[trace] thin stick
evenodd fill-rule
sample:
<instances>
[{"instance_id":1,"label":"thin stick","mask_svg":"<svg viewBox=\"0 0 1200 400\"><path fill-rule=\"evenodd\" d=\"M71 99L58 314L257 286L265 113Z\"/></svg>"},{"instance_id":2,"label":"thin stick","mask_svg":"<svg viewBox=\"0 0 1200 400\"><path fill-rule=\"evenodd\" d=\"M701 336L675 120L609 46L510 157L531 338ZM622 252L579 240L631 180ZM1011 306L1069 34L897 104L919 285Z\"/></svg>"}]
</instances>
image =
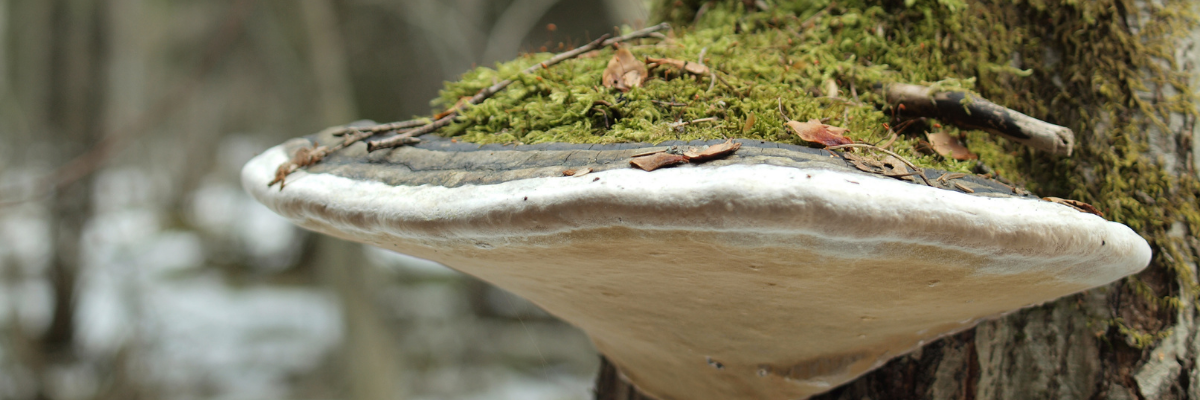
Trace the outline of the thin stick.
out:
<instances>
[{"instance_id":1,"label":"thin stick","mask_svg":"<svg viewBox=\"0 0 1200 400\"><path fill-rule=\"evenodd\" d=\"M707 117L688 121L683 121L670 123L669 126L671 129L678 128L697 123L702 122L713 122L719 120L715 117Z\"/></svg>"},{"instance_id":2,"label":"thin stick","mask_svg":"<svg viewBox=\"0 0 1200 400\"><path fill-rule=\"evenodd\" d=\"M901 156L889 150L868 144L846 144L834 146L826 147L827 150L833 150L852 147L857 148L865 148L880 151L888 154L896 158L907 165L907 166L916 171L922 171L918 174L926 184L930 186L933 186L923 172L923 169L919 168Z\"/></svg>"},{"instance_id":3,"label":"thin stick","mask_svg":"<svg viewBox=\"0 0 1200 400\"><path fill-rule=\"evenodd\" d=\"M368 127L348 127L332 128L331 133L336 136L345 136L341 142L333 146L321 146L311 150L300 160L287 161L278 168L276 178L267 185L269 186L279 183L282 190L285 177L298 169L318 162L331 153L374 136L378 133L411 128L394 136L367 143L367 151L371 152L380 149L397 147L416 143L420 141L417 137L434 131L452 123L459 113L460 109L456 107L443 117L431 122L426 119L418 119L384 124ZM527 68L523 73L530 74L596 49L622 42L656 35L658 31L670 28L669 24L664 23L614 38L607 34L581 47L556 55L550 59ZM514 79L506 79L480 91L467 102L471 105L477 105L514 82Z\"/></svg>"},{"instance_id":4,"label":"thin stick","mask_svg":"<svg viewBox=\"0 0 1200 400\"><path fill-rule=\"evenodd\" d=\"M525 74L531 74L582 54L593 50L614 44L636 39L647 37L661 30L669 29L669 24L664 23L610 39L608 33L585 45L557 55L546 61L536 64L522 71ZM432 132L451 123L458 114L458 110L454 110L448 115L430 124L403 134L367 143L369 152L381 149L396 147L404 144L411 138ZM475 106L516 81L512 79L506 79L482 90L472 97L468 103Z\"/></svg>"},{"instance_id":5,"label":"thin stick","mask_svg":"<svg viewBox=\"0 0 1200 400\"><path fill-rule=\"evenodd\" d=\"M959 90L941 90L934 87L907 84L891 83L882 86L884 98L894 111L910 117L932 117L961 128L983 130L1049 153L1068 156L1072 154L1075 138L1073 131L1069 128L1045 122L1014 110L998 105L968 92Z\"/></svg>"},{"instance_id":6,"label":"thin stick","mask_svg":"<svg viewBox=\"0 0 1200 400\"><path fill-rule=\"evenodd\" d=\"M367 127L358 127L358 128L346 126L332 128L329 133L335 136L342 136L348 133L355 132L366 132L377 133L410 128L421 126L431 123L430 119L424 118L419 118L410 120L383 124Z\"/></svg>"},{"instance_id":7,"label":"thin stick","mask_svg":"<svg viewBox=\"0 0 1200 400\"><path fill-rule=\"evenodd\" d=\"M367 151L372 152L379 149L397 147L403 145L415 143L416 137L434 131L451 123L456 115L449 115L430 124L404 132L398 135L387 138L369 142L367 144Z\"/></svg>"}]
</instances>

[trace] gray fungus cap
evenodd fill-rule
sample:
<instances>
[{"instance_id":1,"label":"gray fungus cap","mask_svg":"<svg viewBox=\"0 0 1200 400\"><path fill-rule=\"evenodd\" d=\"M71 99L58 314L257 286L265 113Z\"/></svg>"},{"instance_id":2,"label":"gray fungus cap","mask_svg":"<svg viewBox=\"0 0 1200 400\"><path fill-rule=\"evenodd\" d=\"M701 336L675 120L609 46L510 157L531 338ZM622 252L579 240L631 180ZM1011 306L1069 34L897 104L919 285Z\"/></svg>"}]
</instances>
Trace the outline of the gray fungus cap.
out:
<instances>
[{"instance_id":1,"label":"gray fungus cap","mask_svg":"<svg viewBox=\"0 0 1200 400\"><path fill-rule=\"evenodd\" d=\"M827 391L927 342L974 326L980 320L1112 282L1148 266L1150 246L1128 227L1063 205L1012 194L1011 188L972 176L958 178L960 190L948 190L860 172L827 151L752 141L726 159L647 172L628 167L629 156L657 147L643 144L585 145L481 146L428 137L420 145L367 154L360 143L288 178L286 188L268 187L277 167L308 140L293 141L267 150L244 166L244 188L267 207L307 229L436 261L516 293L586 332L598 348L640 389L662 399L797 399ZM563 169L593 169L584 176L563 176Z\"/></svg>"}]
</instances>

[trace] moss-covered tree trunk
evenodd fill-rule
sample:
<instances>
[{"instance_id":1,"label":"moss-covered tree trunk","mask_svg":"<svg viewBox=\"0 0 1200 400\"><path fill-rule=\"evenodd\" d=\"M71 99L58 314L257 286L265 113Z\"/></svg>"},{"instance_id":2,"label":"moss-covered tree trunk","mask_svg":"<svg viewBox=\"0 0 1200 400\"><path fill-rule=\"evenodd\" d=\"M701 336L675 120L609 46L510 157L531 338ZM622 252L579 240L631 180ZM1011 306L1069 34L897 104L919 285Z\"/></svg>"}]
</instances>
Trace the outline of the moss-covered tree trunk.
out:
<instances>
[{"instance_id":1,"label":"moss-covered tree trunk","mask_svg":"<svg viewBox=\"0 0 1200 400\"><path fill-rule=\"evenodd\" d=\"M984 40L972 43L951 31L937 37L949 41L952 34L981 59L1009 60L1011 66L1030 73L1020 78L978 70L978 91L999 103L1071 128L1078 134L1078 146L1072 158L1050 156L1001 142L1002 153L980 154L982 162L1002 171L1001 175L1025 185L1039 195L1077 198L1099 206L1108 218L1131 226L1150 242L1155 253L1151 266L1133 278L980 324L976 328L929 344L817 399L1200 399L1200 331L1196 325L1196 261L1200 249L1197 195L1198 144L1196 88L1200 88L1200 31L1194 19L1198 4L1188 1L1147 1L972 0L965 3L963 32L994 32ZM596 399L640 399L606 362L596 385ZM666 1L657 5L657 16L683 25L707 6L704 1ZM876 1L888 7L905 7L900 1ZM812 1L812 8L824 8L829 2Z\"/></svg>"}]
</instances>

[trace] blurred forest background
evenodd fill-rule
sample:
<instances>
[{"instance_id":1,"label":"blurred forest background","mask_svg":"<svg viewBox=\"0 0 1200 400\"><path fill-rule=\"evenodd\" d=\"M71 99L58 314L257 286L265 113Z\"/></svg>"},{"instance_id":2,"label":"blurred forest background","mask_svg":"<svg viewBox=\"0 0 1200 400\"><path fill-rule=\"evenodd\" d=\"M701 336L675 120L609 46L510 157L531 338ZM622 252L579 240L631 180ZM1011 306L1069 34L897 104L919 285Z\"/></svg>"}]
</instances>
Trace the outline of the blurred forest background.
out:
<instances>
[{"instance_id":1,"label":"blurred forest background","mask_svg":"<svg viewBox=\"0 0 1200 400\"><path fill-rule=\"evenodd\" d=\"M622 24L642 25L647 13L639 0L0 0L0 293L0 399L586 399L599 360L586 337L517 297L435 264L298 230L242 193L238 171L251 156L287 139L358 119L393 121L431 113L430 101L442 84L473 67L513 58L519 53L581 44Z\"/></svg>"}]
</instances>

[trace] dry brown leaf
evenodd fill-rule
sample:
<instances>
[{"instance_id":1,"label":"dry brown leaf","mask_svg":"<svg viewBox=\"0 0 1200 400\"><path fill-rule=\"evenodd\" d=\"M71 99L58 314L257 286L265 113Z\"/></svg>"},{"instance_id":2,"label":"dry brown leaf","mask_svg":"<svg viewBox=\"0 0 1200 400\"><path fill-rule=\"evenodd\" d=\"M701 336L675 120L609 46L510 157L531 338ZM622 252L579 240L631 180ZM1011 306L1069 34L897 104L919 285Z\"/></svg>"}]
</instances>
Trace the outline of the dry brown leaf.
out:
<instances>
[{"instance_id":1,"label":"dry brown leaf","mask_svg":"<svg viewBox=\"0 0 1200 400\"><path fill-rule=\"evenodd\" d=\"M1068 199L1064 199L1056 197L1043 197L1042 200L1044 200L1069 206L1081 212L1089 213L1103 217L1105 217L1103 213L1093 206L1087 203L1081 201Z\"/></svg>"},{"instance_id":2,"label":"dry brown leaf","mask_svg":"<svg viewBox=\"0 0 1200 400\"><path fill-rule=\"evenodd\" d=\"M683 155L691 162L701 162L721 158L733 153L741 147L741 143L734 142L730 139L723 143L710 146L699 152L688 152Z\"/></svg>"},{"instance_id":3,"label":"dry brown leaf","mask_svg":"<svg viewBox=\"0 0 1200 400\"><path fill-rule=\"evenodd\" d=\"M860 170L865 172L887 176L904 180L910 180L919 172L910 170L903 161L891 155L887 155L882 158L870 155L859 155L847 152L840 155L847 160L854 166Z\"/></svg>"},{"instance_id":4,"label":"dry brown leaf","mask_svg":"<svg viewBox=\"0 0 1200 400\"><path fill-rule=\"evenodd\" d=\"M710 71L708 67L702 64L667 58L657 58L647 57L647 62L649 63L661 65L669 65L681 70L695 75L706 76L710 74Z\"/></svg>"},{"instance_id":5,"label":"dry brown leaf","mask_svg":"<svg viewBox=\"0 0 1200 400\"><path fill-rule=\"evenodd\" d=\"M960 143L958 139L945 132L936 132L928 134L928 138L931 146L935 152L945 157L950 157L957 160L967 160L976 159L979 157L972 153L964 146Z\"/></svg>"},{"instance_id":6,"label":"dry brown leaf","mask_svg":"<svg viewBox=\"0 0 1200 400\"><path fill-rule=\"evenodd\" d=\"M652 171L659 168L686 162L688 158L682 155L667 153L657 153L651 155L633 158L630 164L646 171Z\"/></svg>"},{"instance_id":7,"label":"dry brown leaf","mask_svg":"<svg viewBox=\"0 0 1200 400\"><path fill-rule=\"evenodd\" d=\"M806 122L801 122L792 120L786 123L801 139L810 142L822 144L826 147L848 144L854 143L849 139L842 136L849 129L836 127L825 124L816 119L811 119Z\"/></svg>"},{"instance_id":8,"label":"dry brown leaf","mask_svg":"<svg viewBox=\"0 0 1200 400\"><path fill-rule=\"evenodd\" d=\"M603 73L603 86L612 88L616 88L622 91L628 91L634 87L640 87L648 75L647 69L643 63L635 58L630 51L624 48L618 48Z\"/></svg>"},{"instance_id":9,"label":"dry brown leaf","mask_svg":"<svg viewBox=\"0 0 1200 400\"><path fill-rule=\"evenodd\" d=\"M318 146L315 142L312 147L304 147L297 149L291 160L282 164L277 168L275 178L268 183L268 187L272 186L276 183L280 183L280 191L285 185L285 180L288 175L300 168L309 166L321 161L329 150L324 146Z\"/></svg>"},{"instance_id":10,"label":"dry brown leaf","mask_svg":"<svg viewBox=\"0 0 1200 400\"><path fill-rule=\"evenodd\" d=\"M750 112L742 129L742 133L745 135L749 133L752 130L756 120L755 114L752 112Z\"/></svg>"},{"instance_id":11,"label":"dry brown leaf","mask_svg":"<svg viewBox=\"0 0 1200 400\"><path fill-rule=\"evenodd\" d=\"M576 177L585 175L594 171L590 168L582 168L580 169L571 169L565 170L561 173L565 176Z\"/></svg>"}]
</instances>

